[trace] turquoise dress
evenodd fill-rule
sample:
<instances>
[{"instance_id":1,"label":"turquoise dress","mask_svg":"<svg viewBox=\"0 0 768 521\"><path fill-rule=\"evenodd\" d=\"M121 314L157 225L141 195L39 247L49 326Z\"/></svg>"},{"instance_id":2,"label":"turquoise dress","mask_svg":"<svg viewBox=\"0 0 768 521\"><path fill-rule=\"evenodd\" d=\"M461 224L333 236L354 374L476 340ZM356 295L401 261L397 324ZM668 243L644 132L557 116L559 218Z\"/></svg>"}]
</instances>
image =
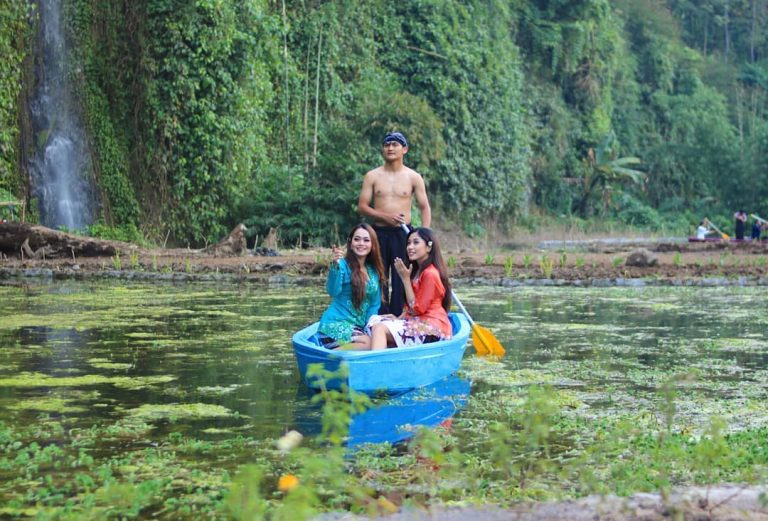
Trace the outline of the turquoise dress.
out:
<instances>
[{"instance_id":1,"label":"turquoise dress","mask_svg":"<svg viewBox=\"0 0 768 521\"><path fill-rule=\"evenodd\" d=\"M362 329L370 317L378 312L381 302L380 282L377 273L371 266L366 264L368 279L365 290L365 296L359 310L355 308L352 301L351 271L345 259L341 258L336 266L331 267L326 284L326 289L331 298L331 302L328 308L322 315L319 326L319 331L324 334L341 342L350 342L354 327Z\"/></svg>"}]
</instances>

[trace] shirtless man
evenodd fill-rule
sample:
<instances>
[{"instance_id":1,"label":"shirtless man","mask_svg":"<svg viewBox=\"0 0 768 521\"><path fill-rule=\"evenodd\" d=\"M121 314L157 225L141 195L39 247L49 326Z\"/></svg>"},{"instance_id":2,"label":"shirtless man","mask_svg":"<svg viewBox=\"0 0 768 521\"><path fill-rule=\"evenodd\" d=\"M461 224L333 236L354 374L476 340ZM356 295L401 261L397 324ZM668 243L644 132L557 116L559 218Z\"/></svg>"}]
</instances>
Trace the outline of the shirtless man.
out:
<instances>
[{"instance_id":1,"label":"shirtless man","mask_svg":"<svg viewBox=\"0 0 768 521\"><path fill-rule=\"evenodd\" d=\"M404 165L403 159L408 150L408 144L403 134L399 132L391 132L384 137L382 150L384 164L366 173L359 197L358 206L359 213L372 219L379 243L385 270L385 279L391 289L391 296L385 294L381 314L391 313L397 316L401 314L404 302L404 289L401 281L392 268L395 258L407 259L405 250L406 234L401 224L411 225L411 200L414 196L421 212L421 225L427 227L431 226L431 211L423 179L420 174ZM394 274L390 283L390 273Z\"/></svg>"}]
</instances>

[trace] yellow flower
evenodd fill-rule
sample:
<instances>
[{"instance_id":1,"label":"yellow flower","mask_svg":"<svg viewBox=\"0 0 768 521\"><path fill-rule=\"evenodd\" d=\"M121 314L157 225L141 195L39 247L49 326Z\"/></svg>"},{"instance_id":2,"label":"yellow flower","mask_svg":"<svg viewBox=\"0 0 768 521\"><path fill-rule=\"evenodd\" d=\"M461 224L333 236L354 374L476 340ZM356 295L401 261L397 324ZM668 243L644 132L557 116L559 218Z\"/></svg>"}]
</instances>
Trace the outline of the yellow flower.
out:
<instances>
[{"instance_id":1,"label":"yellow flower","mask_svg":"<svg viewBox=\"0 0 768 521\"><path fill-rule=\"evenodd\" d=\"M393 514L398 512L399 508L393 503L384 496L380 496L377 500L378 505L384 513L389 514Z\"/></svg>"},{"instance_id":2,"label":"yellow flower","mask_svg":"<svg viewBox=\"0 0 768 521\"><path fill-rule=\"evenodd\" d=\"M282 492L286 493L296 488L299 484L299 479L295 475L289 474L284 474L279 478L278 483L278 489Z\"/></svg>"}]
</instances>

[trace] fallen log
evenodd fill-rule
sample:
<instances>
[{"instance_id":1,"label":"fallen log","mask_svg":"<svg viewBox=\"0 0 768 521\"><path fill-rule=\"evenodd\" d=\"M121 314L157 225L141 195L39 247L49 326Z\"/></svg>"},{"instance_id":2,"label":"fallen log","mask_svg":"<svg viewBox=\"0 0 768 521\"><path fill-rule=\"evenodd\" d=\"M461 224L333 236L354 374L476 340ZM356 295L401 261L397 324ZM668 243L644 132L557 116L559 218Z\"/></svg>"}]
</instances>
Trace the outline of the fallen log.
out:
<instances>
[{"instance_id":1,"label":"fallen log","mask_svg":"<svg viewBox=\"0 0 768 521\"><path fill-rule=\"evenodd\" d=\"M137 249L135 245L118 241L103 240L94 238L75 235L48 228L44 226L15 222L0 223L0 250L4 255L24 258L43 259L47 258L113 256L119 251L124 252Z\"/></svg>"}]
</instances>

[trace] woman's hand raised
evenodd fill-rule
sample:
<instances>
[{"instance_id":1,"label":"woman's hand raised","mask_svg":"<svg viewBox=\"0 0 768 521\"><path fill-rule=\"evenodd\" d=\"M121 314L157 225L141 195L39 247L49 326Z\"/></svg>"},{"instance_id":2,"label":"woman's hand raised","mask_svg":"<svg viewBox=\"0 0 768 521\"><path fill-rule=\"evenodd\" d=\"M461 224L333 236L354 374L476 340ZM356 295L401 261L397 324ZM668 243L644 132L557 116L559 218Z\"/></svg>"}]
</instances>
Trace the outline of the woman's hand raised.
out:
<instances>
[{"instance_id":1,"label":"woman's hand raised","mask_svg":"<svg viewBox=\"0 0 768 521\"><path fill-rule=\"evenodd\" d=\"M399 258L394 258L394 266L398 274L404 283L409 282L411 276L412 270L412 266L406 266L404 262Z\"/></svg>"},{"instance_id":2,"label":"woman's hand raised","mask_svg":"<svg viewBox=\"0 0 768 521\"><path fill-rule=\"evenodd\" d=\"M333 246L332 249L332 260L334 264L338 264L338 262L343 256L343 251L339 248L337 246Z\"/></svg>"}]
</instances>

